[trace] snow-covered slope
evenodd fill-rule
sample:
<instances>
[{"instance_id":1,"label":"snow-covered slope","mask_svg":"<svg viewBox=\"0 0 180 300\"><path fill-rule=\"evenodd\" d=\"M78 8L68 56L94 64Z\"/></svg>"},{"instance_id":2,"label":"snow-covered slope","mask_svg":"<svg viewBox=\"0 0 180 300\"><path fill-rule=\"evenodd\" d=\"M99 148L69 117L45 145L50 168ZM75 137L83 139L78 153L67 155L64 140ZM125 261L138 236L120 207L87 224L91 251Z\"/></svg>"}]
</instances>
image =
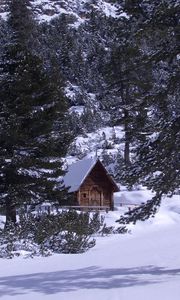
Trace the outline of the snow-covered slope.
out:
<instances>
[{"instance_id":1,"label":"snow-covered slope","mask_svg":"<svg viewBox=\"0 0 180 300\"><path fill-rule=\"evenodd\" d=\"M79 24L85 20L92 9L97 10L109 17L117 18L121 15L117 12L120 7L118 3L111 4L113 3L108 3L108 0L95 0L97 1L89 0L60 0L62 1L56 0L30 0L34 12L39 20L40 21L51 21L51 19L56 17L62 14L70 14L75 16ZM0 17L5 18L7 9L7 0L0 0Z\"/></svg>"},{"instance_id":2,"label":"snow-covered slope","mask_svg":"<svg viewBox=\"0 0 180 300\"><path fill-rule=\"evenodd\" d=\"M113 127L103 127L99 129L94 132L87 133L84 135L80 135L76 137L73 143L72 148L76 148L77 153L79 153L81 159L82 156L93 157L96 155L100 157L101 157L104 148L104 150L106 149L109 154L117 154L117 152L123 151L124 144L122 142L120 147L119 142L124 136L124 132L122 127L120 126L115 126ZM69 151L73 153L73 150ZM115 140L119 141L117 142L117 144ZM70 157L67 158L70 159Z\"/></svg>"},{"instance_id":3,"label":"snow-covered slope","mask_svg":"<svg viewBox=\"0 0 180 300\"><path fill-rule=\"evenodd\" d=\"M80 300L84 299L89 300L95 299L104 300L153 300L179 300L180 294L180 241L179 237L180 225L180 196L175 196L170 199L165 199L160 210L154 219L149 220L143 223L139 222L132 230L131 234L125 235L114 235L107 237L99 237L97 241L97 245L89 251L83 254L73 255L55 255L50 257L44 258L25 259L21 258L10 260L0 260L0 295L2 300L18 299L19 300L43 299L52 300ZM115 211L106 215L106 222L113 225L115 220L119 217L120 211Z\"/></svg>"},{"instance_id":4,"label":"snow-covered slope","mask_svg":"<svg viewBox=\"0 0 180 300\"><path fill-rule=\"evenodd\" d=\"M104 0L98 0L94 1L90 0L70 0L66 1L62 0L63 1L53 0L33 0L35 1L31 1L35 11L38 16L39 20L43 21L47 21L59 15L64 13L67 14L71 14L75 16L79 22L80 23L88 17L88 14L92 8L96 9L100 11L106 15L106 16L117 17L119 16L117 10L120 6L116 3L113 5Z\"/></svg>"},{"instance_id":5,"label":"snow-covered slope","mask_svg":"<svg viewBox=\"0 0 180 300\"><path fill-rule=\"evenodd\" d=\"M120 10L120 1L100 0L31 0L30 2L36 17L40 22L46 22L45 27L58 17L60 17L56 23L52 23L51 29L54 34L51 39L51 34L43 41L45 33L40 31L40 40L38 43L42 46L36 51L41 52L43 59L46 60L48 66L48 58L53 49L59 49L53 53L56 56L58 52L57 60L64 76L65 82L65 92L71 106L69 113L74 116L72 130L78 127L75 133L76 137L73 143L68 157L69 161L77 158L80 159L85 156L90 157L96 155L100 156L104 154L116 155L119 150L120 155L123 150L124 144L119 145L113 141L114 131L118 138L123 138L122 128L117 126L114 130L109 123L109 113L104 109L100 99L100 94L103 93L104 79L99 74L100 64L100 55L104 56L105 61L108 47L108 37L106 37L107 30L103 27L107 25L108 19L114 19L127 16ZM7 0L0 0L0 17L6 18L8 9ZM99 19L103 16L104 26ZM66 15L65 19L61 19L62 15ZM81 135L82 130L85 135ZM94 30L90 29L94 26ZM52 46L48 47L52 42ZM80 65L78 70L77 65ZM82 113L84 115L81 119Z\"/></svg>"},{"instance_id":6,"label":"snow-covered slope","mask_svg":"<svg viewBox=\"0 0 180 300\"><path fill-rule=\"evenodd\" d=\"M7 0L0 0L0 19L3 18L1 19L6 19L7 15Z\"/></svg>"}]
</instances>

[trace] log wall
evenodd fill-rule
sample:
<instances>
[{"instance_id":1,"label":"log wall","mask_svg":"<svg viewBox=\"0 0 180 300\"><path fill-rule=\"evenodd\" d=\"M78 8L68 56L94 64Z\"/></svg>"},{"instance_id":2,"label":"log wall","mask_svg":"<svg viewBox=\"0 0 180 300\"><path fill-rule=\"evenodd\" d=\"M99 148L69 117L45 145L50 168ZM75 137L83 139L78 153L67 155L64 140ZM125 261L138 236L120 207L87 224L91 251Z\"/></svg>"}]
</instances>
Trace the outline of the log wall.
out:
<instances>
[{"instance_id":1,"label":"log wall","mask_svg":"<svg viewBox=\"0 0 180 300\"><path fill-rule=\"evenodd\" d=\"M83 183L78 193L78 199L79 205L84 206L107 206L111 209L113 209L113 186L107 175L104 170L101 166L100 164L96 164L96 165L87 177Z\"/></svg>"}]
</instances>

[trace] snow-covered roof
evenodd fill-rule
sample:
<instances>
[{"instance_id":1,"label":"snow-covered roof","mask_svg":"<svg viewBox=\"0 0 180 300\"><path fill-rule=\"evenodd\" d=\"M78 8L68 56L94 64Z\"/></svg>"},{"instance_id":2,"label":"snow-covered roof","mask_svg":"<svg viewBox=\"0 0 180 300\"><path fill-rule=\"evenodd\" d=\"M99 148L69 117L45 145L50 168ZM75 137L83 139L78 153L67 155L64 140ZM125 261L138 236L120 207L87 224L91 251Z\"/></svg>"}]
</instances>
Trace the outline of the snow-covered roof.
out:
<instances>
[{"instance_id":1,"label":"snow-covered roof","mask_svg":"<svg viewBox=\"0 0 180 300\"><path fill-rule=\"evenodd\" d=\"M78 190L85 179L89 173L95 165L97 161L97 158L87 158L89 159L84 159L76 162L72 164L68 167L68 170L63 179L64 181L65 187L70 187L69 190L69 192L74 192Z\"/></svg>"},{"instance_id":2,"label":"snow-covered roof","mask_svg":"<svg viewBox=\"0 0 180 300\"><path fill-rule=\"evenodd\" d=\"M69 190L67 190L71 193L72 192L78 191L80 187L86 178L99 160L99 159L95 157L96 158L86 158L82 160L76 162L72 164L68 167L68 170L63 179L65 187L69 187ZM114 187L114 188L117 192L119 189L118 187L111 176L107 173L107 175L109 179ZM105 171L106 172L105 168L103 167Z\"/></svg>"}]
</instances>

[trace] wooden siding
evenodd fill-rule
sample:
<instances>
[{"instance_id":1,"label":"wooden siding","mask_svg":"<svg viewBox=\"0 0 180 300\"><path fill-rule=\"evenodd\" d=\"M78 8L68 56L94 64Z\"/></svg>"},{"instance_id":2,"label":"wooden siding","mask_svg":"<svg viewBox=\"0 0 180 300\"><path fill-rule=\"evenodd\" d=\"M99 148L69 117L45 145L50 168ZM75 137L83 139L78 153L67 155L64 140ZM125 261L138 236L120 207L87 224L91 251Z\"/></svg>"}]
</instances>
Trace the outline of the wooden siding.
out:
<instances>
[{"instance_id":1,"label":"wooden siding","mask_svg":"<svg viewBox=\"0 0 180 300\"><path fill-rule=\"evenodd\" d=\"M113 209L113 188L114 190L113 184L112 184L104 170L104 169L100 163L97 163L93 169L90 173L86 178L80 188L78 194L78 201L79 205L86 206L107 206L111 209Z\"/></svg>"}]
</instances>

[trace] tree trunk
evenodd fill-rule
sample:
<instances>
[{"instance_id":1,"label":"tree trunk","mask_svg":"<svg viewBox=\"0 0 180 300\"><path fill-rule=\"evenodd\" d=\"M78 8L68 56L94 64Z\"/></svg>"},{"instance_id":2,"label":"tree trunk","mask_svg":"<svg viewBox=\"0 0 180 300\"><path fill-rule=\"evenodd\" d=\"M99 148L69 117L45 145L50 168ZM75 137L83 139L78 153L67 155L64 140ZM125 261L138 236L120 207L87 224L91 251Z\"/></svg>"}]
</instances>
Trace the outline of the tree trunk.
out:
<instances>
[{"instance_id":1,"label":"tree trunk","mask_svg":"<svg viewBox=\"0 0 180 300\"><path fill-rule=\"evenodd\" d=\"M130 164L130 142L129 125L129 119L128 121L129 116L129 112L126 110L124 110L124 121L125 119L124 123L125 137L124 157L126 167L127 166Z\"/></svg>"},{"instance_id":2,"label":"tree trunk","mask_svg":"<svg viewBox=\"0 0 180 300\"><path fill-rule=\"evenodd\" d=\"M16 224L17 219L16 218L16 209L15 205L13 205L11 200L6 200L6 218L5 227L6 227L11 224L11 223Z\"/></svg>"}]
</instances>

